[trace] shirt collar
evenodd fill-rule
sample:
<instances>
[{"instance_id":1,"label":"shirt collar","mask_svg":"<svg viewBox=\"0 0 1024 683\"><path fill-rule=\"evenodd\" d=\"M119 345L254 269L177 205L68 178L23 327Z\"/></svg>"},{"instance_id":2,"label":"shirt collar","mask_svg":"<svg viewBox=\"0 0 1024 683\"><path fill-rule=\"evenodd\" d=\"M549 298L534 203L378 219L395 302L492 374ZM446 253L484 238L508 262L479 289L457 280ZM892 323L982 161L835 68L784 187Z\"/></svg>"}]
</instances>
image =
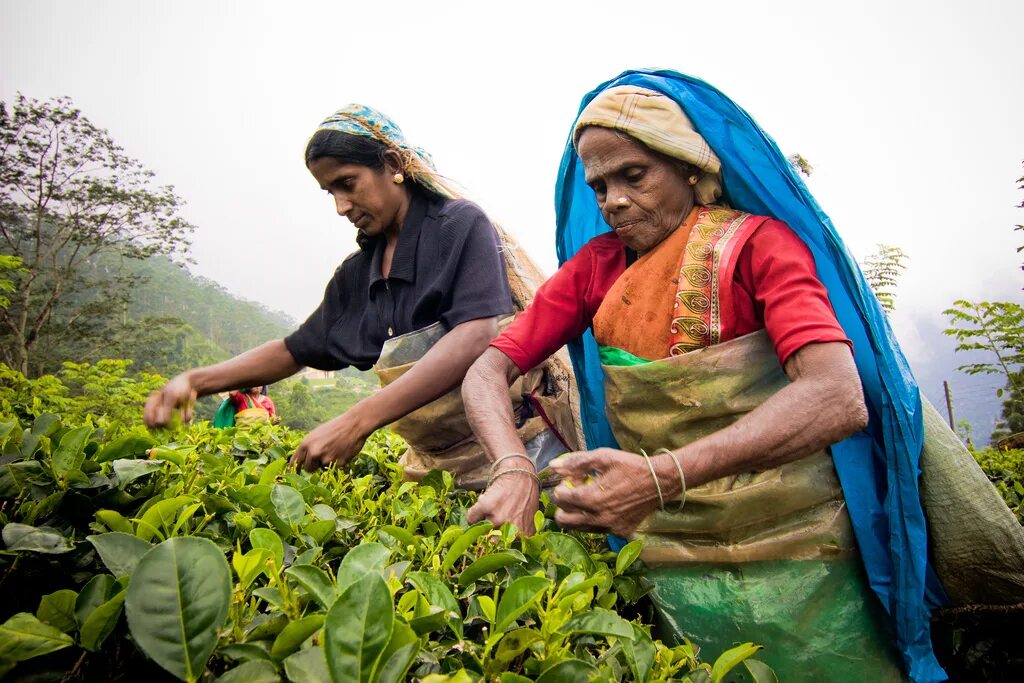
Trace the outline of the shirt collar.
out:
<instances>
[{"instance_id":1,"label":"shirt collar","mask_svg":"<svg viewBox=\"0 0 1024 683\"><path fill-rule=\"evenodd\" d=\"M427 198L417 191L412 191L410 203L393 255L389 278L411 283L415 281L417 246L423 223L428 213L429 204ZM381 270L382 259L386 246L386 240L382 237L377 239L371 261L369 284L371 288L377 283L384 280Z\"/></svg>"}]
</instances>

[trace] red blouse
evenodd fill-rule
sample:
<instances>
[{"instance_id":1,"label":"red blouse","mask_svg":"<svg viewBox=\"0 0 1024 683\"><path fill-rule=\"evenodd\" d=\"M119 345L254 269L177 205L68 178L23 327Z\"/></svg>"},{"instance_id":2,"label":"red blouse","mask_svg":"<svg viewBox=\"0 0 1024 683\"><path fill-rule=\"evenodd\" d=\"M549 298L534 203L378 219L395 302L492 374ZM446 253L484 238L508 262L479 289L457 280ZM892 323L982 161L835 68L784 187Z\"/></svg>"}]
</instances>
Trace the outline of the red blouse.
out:
<instances>
[{"instance_id":1,"label":"red blouse","mask_svg":"<svg viewBox=\"0 0 1024 683\"><path fill-rule=\"evenodd\" d=\"M765 328L782 365L801 347L811 343L842 341L853 347L836 318L824 287L818 279L811 251L784 223L770 218L754 231L740 251L732 284L734 329L737 337ZM625 247L614 233L606 233L592 239L539 288L533 302L491 345L503 352L524 372L538 365L564 345L579 336L589 327L609 288L625 270Z\"/></svg>"}]
</instances>

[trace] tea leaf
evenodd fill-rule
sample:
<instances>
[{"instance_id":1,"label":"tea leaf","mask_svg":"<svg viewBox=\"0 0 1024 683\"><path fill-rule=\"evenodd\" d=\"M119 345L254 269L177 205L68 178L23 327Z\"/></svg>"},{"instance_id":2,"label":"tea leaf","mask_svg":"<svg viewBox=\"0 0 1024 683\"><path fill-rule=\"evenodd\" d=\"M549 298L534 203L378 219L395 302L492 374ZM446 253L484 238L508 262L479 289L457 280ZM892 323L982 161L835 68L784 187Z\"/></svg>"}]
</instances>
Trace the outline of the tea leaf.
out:
<instances>
[{"instance_id":1,"label":"tea leaf","mask_svg":"<svg viewBox=\"0 0 1024 683\"><path fill-rule=\"evenodd\" d=\"M382 577L377 573L366 573L363 577L348 587L341 595L328 613L325 623L325 649L328 667L334 680L358 681L369 681L378 659L386 647L391 635L394 617L394 611L391 594Z\"/></svg>"},{"instance_id":2,"label":"tea leaf","mask_svg":"<svg viewBox=\"0 0 1024 683\"><path fill-rule=\"evenodd\" d=\"M223 554L213 542L203 537L171 538L150 550L140 561L129 586L125 605L130 631L137 645L162 667L179 678L194 683L205 669L206 661L217 645L218 633L226 618L231 598L231 573Z\"/></svg>"},{"instance_id":3,"label":"tea leaf","mask_svg":"<svg viewBox=\"0 0 1024 683\"><path fill-rule=\"evenodd\" d=\"M315 614L291 622L278 634L271 648L271 657L275 660L280 660L296 651L306 639L318 631L324 623L325 614Z\"/></svg>"},{"instance_id":4,"label":"tea leaf","mask_svg":"<svg viewBox=\"0 0 1024 683\"><path fill-rule=\"evenodd\" d=\"M272 487L270 499L275 511L282 521L289 525L300 523L305 515L305 504L301 494L291 486L281 484L277 484Z\"/></svg>"},{"instance_id":5,"label":"tea leaf","mask_svg":"<svg viewBox=\"0 0 1024 683\"><path fill-rule=\"evenodd\" d=\"M419 650L420 641L418 637L408 625L401 621L396 620L393 625L391 637L379 660L377 668L373 675L373 680L383 683L397 683L405 680L408 670L414 661Z\"/></svg>"},{"instance_id":6,"label":"tea leaf","mask_svg":"<svg viewBox=\"0 0 1024 683\"><path fill-rule=\"evenodd\" d=\"M294 683L332 683L325 656L324 647L312 647L303 649L285 659L283 663L287 679Z\"/></svg>"},{"instance_id":7,"label":"tea leaf","mask_svg":"<svg viewBox=\"0 0 1024 683\"><path fill-rule=\"evenodd\" d=\"M62 589L42 597L35 616L42 622L52 626L66 633L73 631L77 628L77 622L74 615L74 606L78 594L68 589Z\"/></svg>"},{"instance_id":8,"label":"tea leaf","mask_svg":"<svg viewBox=\"0 0 1024 683\"><path fill-rule=\"evenodd\" d=\"M112 633L120 618L127 591L123 590L112 598L96 607L88 616L81 628L80 641L83 648L93 652L98 651L105 640Z\"/></svg>"},{"instance_id":9,"label":"tea leaf","mask_svg":"<svg viewBox=\"0 0 1024 683\"><path fill-rule=\"evenodd\" d=\"M465 586L488 574L512 565L524 563L527 558L517 551L509 550L483 556L475 561L458 576L458 585Z\"/></svg>"},{"instance_id":10,"label":"tea leaf","mask_svg":"<svg viewBox=\"0 0 1024 683\"><path fill-rule=\"evenodd\" d=\"M87 536L87 540L93 545L107 569L116 577L129 576L133 573L142 556L152 548L152 544L130 534L119 532L111 532L104 534Z\"/></svg>"},{"instance_id":11,"label":"tea leaf","mask_svg":"<svg viewBox=\"0 0 1024 683\"><path fill-rule=\"evenodd\" d=\"M490 521L485 520L474 525L465 530L452 544L441 565L442 571L446 572L450 570L456 561L458 561L469 547L482 535L489 532L493 527Z\"/></svg>"},{"instance_id":12,"label":"tea leaf","mask_svg":"<svg viewBox=\"0 0 1024 683\"><path fill-rule=\"evenodd\" d=\"M61 533L54 529L47 527L37 527L13 522L5 525L2 531L2 538L8 550L13 551L28 551L46 554L62 554L72 551L74 547Z\"/></svg>"},{"instance_id":13,"label":"tea leaf","mask_svg":"<svg viewBox=\"0 0 1024 683\"><path fill-rule=\"evenodd\" d=\"M763 648L750 642L741 644L722 653L715 661L712 667L711 676L711 683L720 683L725 675L736 666Z\"/></svg>"},{"instance_id":14,"label":"tea leaf","mask_svg":"<svg viewBox=\"0 0 1024 683\"><path fill-rule=\"evenodd\" d=\"M0 650L5 658L18 662L59 650L74 644L72 638L53 627L42 623L33 615L25 612L15 614L0 626Z\"/></svg>"},{"instance_id":15,"label":"tea leaf","mask_svg":"<svg viewBox=\"0 0 1024 683\"><path fill-rule=\"evenodd\" d=\"M246 662L215 679L215 683L279 683L281 679L272 663L260 660Z\"/></svg>"},{"instance_id":16,"label":"tea leaf","mask_svg":"<svg viewBox=\"0 0 1024 683\"><path fill-rule=\"evenodd\" d=\"M553 666L536 679L536 683L577 683L581 681L587 681L599 673L598 669L593 665L578 659L567 659Z\"/></svg>"},{"instance_id":17,"label":"tea leaf","mask_svg":"<svg viewBox=\"0 0 1024 683\"><path fill-rule=\"evenodd\" d=\"M753 683L778 683L778 679L774 671L766 664L758 660L752 659L746 659L742 662L753 679Z\"/></svg>"},{"instance_id":18,"label":"tea leaf","mask_svg":"<svg viewBox=\"0 0 1024 683\"><path fill-rule=\"evenodd\" d=\"M353 548L344 558L338 570L337 586L341 591L362 579L367 573L381 574L391 555L391 550L378 543L363 543Z\"/></svg>"},{"instance_id":19,"label":"tea leaf","mask_svg":"<svg viewBox=\"0 0 1024 683\"><path fill-rule=\"evenodd\" d=\"M643 548L643 541L637 540L629 543L620 550L616 557L615 575L621 574L632 565L639 556Z\"/></svg>"},{"instance_id":20,"label":"tea leaf","mask_svg":"<svg viewBox=\"0 0 1024 683\"><path fill-rule=\"evenodd\" d=\"M523 576L511 582L502 595L497 607L495 618L497 622L494 629L494 633L499 633L504 631L523 613L531 607L540 596L551 584L550 580L543 577L531 576Z\"/></svg>"},{"instance_id":21,"label":"tea leaf","mask_svg":"<svg viewBox=\"0 0 1024 683\"><path fill-rule=\"evenodd\" d=\"M311 565L293 565L286 570L286 574L294 578L299 585L312 595L315 600L327 611L331 608L338 595L334 584L323 570Z\"/></svg>"}]
</instances>

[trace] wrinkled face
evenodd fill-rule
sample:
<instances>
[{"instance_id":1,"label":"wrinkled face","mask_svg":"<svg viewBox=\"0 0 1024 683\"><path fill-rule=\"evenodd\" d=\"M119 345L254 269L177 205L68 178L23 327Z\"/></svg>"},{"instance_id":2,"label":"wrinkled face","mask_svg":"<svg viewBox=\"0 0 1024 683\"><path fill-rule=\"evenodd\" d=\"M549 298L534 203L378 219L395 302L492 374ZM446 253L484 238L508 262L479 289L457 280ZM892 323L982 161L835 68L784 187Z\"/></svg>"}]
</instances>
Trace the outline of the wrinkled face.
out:
<instances>
[{"instance_id":1,"label":"wrinkled face","mask_svg":"<svg viewBox=\"0 0 1024 683\"><path fill-rule=\"evenodd\" d=\"M356 164L343 163L333 157L320 157L309 164L309 170L322 188L333 197L338 214L348 219L355 227L368 236L375 236L385 233L398 233L408 208L409 196L404 186L395 184L392 179L393 172L387 168L375 169Z\"/></svg>"},{"instance_id":2,"label":"wrinkled face","mask_svg":"<svg viewBox=\"0 0 1024 683\"><path fill-rule=\"evenodd\" d=\"M647 252L678 228L694 206L694 193L687 181L683 164L656 153L632 138L610 129L592 126L585 129L578 143L578 151L584 166L586 182L596 192L598 205L606 221L626 245L640 253Z\"/></svg>"}]
</instances>

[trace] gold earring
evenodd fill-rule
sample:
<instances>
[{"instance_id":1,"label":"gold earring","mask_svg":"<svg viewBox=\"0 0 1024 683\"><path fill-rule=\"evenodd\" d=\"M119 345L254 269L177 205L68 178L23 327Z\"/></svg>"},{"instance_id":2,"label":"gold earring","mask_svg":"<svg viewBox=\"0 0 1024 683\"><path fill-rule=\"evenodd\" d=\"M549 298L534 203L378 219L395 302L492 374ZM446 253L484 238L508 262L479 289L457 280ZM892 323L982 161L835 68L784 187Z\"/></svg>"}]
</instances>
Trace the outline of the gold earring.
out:
<instances>
[{"instance_id":1,"label":"gold earring","mask_svg":"<svg viewBox=\"0 0 1024 683\"><path fill-rule=\"evenodd\" d=\"M699 180L699 176L695 174L689 177L688 180L689 185L694 186L696 185Z\"/></svg>"},{"instance_id":2,"label":"gold earring","mask_svg":"<svg viewBox=\"0 0 1024 683\"><path fill-rule=\"evenodd\" d=\"M393 182L396 184L402 184L404 181L404 175L400 172L398 172L393 175Z\"/></svg>"}]
</instances>

